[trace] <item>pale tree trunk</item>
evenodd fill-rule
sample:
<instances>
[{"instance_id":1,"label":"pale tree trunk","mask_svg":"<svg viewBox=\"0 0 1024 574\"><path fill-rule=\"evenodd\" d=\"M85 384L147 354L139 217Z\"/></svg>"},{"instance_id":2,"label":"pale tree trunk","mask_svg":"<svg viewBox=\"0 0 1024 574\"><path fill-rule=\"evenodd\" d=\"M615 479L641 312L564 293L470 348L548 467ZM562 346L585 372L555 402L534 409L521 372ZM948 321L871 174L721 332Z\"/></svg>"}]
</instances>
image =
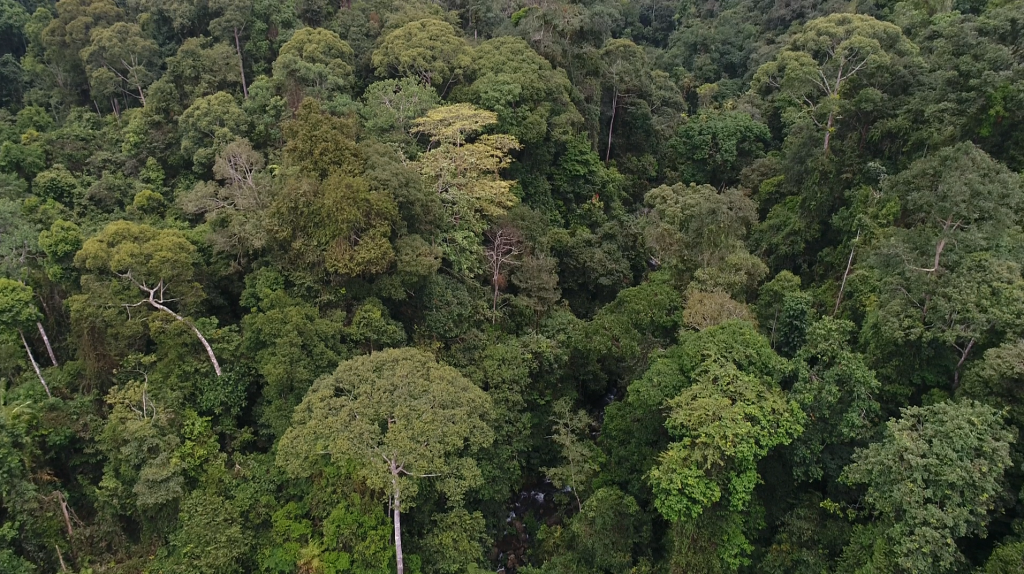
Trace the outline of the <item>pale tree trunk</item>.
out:
<instances>
[{"instance_id":1,"label":"pale tree trunk","mask_svg":"<svg viewBox=\"0 0 1024 574\"><path fill-rule=\"evenodd\" d=\"M851 248L851 252L848 259L848 263L845 270L837 298L832 316L835 317L841 303L846 283L851 269L855 251L856 243L859 239L860 235L860 230L858 230L857 236L854 241L854 244Z\"/></svg>"},{"instance_id":2,"label":"pale tree trunk","mask_svg":"<svg viewBox=\"0 0 1024 574\"><path fill-rule=\"evenodd\" d=\"M393 489L394 491L392 496L393 502L394 537L396 557L397 574L404 574L404 563L402 546L400 509L401 503L400 492L398 484L398 471L393 461L391 464Z\"/></svg>"},{"instance_id":3,"label":"pale tree trunk","mask_svg":"<svg viewBox=\"0 0 1024 574\"><path fill-rule=\"evenodd\" d=\"M616 87L613 94L613 98L608 138L606 150L606 155L605 162L608 163L610 156L614 123L617 106L618 92Z\"/></svg>"},{"instance_id":4,"label":"pale tree trunk","mask_svg":"<svg viewBox=\"0 0 1024 574\"><path fill-rule=\"evenodd\" d=\"M826 155L829 153L830 141L834 124L834 112L830 112L827 119L825 135L824 144L824 154Z\"/></svg>"},{"instance_id":5,"label":"pale tree trunk","mask_svg":"<svg viewBox=\"0 0 1024 574\"><path fill-rule=\"evenodd\" d=\"M23 332L19 328L19 334L31 363L48 397L52 398L49 388L31 351Z\"/></svg>"},{"instance_id":6,"label":"pale tree trunk","mask_svg":"<svg viewBox=\"0 0 1024 574\"><path fill-rule=\"evenodd\" d=\"M47 335L43 326L41 322L37 322L37 326L41 336L45 344L47 350L52 362L53 366L59 366L58 361L53 350Z\"/></svg>"},{"instance_id":7,"label":"pale tree trunk","mask_svg":"<svg viewBox=\"0 0 1024 574\"><path fill-rule=\"evenodd\" d=\"M170 309L162 304L165 300L163 296L165 286L162 279L155 288L150 288L146 285L134 279L130 270L123 274L119 274L120 277L129 281L141 290L148 294L148 298L135 304L125 305L130 314L130 308L139 306L147 303L154 308L170 315L178 321L187 325L197 337L206 350L210 360L218 377L222 375L222 371L211 345L195 325L195 324ZM160 292L161 296L158 301L156 297L156 292Z\"/></svg>"},{"instance_id":8,"label":"pale tree trunk","mask_svg":"<svg viewBox=\"0 0 1024 574\"><path fill-rule=\"evenodd\" d=\"M234 27L234 37L236 45L236 50L239 60L241 79L243 90L244 98L248 100L248 93L245 75L244 72L244 63L240 47L239 32L238 27Z\"/></svg>"},{"instance_id":9,"label":"pale tree trunk","mask_svg":"<svg viewBox=\"0 0 1024 574\"><path fill-rule=\"evenodd\" d=\"M179 321L184 323L189 326L205 348L217 375L222 376L222 370L217 360L211 345L194 324L156 301L151 297L148 302L155 308L169 314Z\"/></svg>"}]
</instances>

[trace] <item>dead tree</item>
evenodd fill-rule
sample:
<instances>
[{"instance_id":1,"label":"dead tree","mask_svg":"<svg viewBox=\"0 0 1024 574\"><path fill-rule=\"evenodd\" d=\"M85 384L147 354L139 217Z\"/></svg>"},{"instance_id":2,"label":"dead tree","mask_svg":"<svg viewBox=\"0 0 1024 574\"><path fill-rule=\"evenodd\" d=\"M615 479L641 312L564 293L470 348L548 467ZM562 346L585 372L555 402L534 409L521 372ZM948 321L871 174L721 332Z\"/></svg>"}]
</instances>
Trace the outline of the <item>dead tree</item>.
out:
<instances>
[{"instance_id":1,"label":"dead tree","mask_svg":"<svg viewBox=\"0 0 1024 574\"><path fill-rule=\"evenodd\" d=\"M493 292L492 305L492 310L496 315L498 299L500 295L500 290L506 283L503 273L509 267L517 263L516 258L522 253L521 240L518 230L508 227L500 227L486 234L491 243L485 250L488 269L491 273L491 280ZM497 319L493 316L492 323Z\"/></svg>"}]
</instances>

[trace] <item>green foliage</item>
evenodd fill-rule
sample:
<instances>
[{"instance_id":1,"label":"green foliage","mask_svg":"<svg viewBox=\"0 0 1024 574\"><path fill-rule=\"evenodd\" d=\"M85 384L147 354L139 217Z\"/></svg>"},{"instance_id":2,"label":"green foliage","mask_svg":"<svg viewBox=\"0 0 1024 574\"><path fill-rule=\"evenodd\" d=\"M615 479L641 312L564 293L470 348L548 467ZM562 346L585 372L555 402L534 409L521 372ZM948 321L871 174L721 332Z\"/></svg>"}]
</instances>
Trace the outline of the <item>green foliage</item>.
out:
<instances>
[{"instance_id":1,"label":"green foliage","mask_svg":"<svg viewBox=\"0 0 1024 574\"><path fill-rule=\"evenodd\" d=\"M848 462L844 454L850 445L863 445L874 437L874 429L880 419L880 406L876 398L880 385L861 354L849 351L849 340L856 326L851 323L824 317L809 328L806 337L807 342L796 355L794 381L790 394L802 407L808 418L803 432L793 445L795 476L811 480L821 479L827 468L833 479Z\"/></svg>"},{"instance_id":2,"label":"green foliage","mask_svg":"<svg viewBox=\"0 0 1024 574\"><path fill-rule=\"evenodd\" d=\"M470 453L491 443L492 433L486 423L491 401L483 392L450 367L436 363L431 356L416 348L386 350L343 362L334 373L316 381L297 409L292 426L280 441L279 461L292 475L301 476L309 473L308 463L322 457L323 453L357 462L360 474L371 487L394 494L401 490L405 506L413 505L423 475L436 475L434 485L455 504L472 488L479 484L480 473ZM394 471L398 468L405 469L400 475Z\"/></svg>"},{"instance_id":3,"label":"green foliage","mask_svg":"<svg viewBox=\"0 0 1024 574\"><path fill-rule=\"evenodd\" d=\"M333 95L346 91L354 81L352 63L354 54L350 46L335 33L329 30L317 28L301 28L281 48L277 59L274 63L274 77L284 83L284 90L288 99L294 102L301 101L303 94L328 101Z\"/></svg>"},{"instance_id":4,"label":"green foliage","mask_svg":"<svg viewBox=\"0 0 1024 574\"><path fill-rule=\"evenodd\" d=\"M251 541L241 527L239 514L230 501L212 493L198 491L183 501L180 513L180 527L171 537L171 547L174 553L166 561L167 566L158 569L166 573L193 572L204 574L229 574L241 571L241 562Z\"/></svg>"},{"instance_id":5,"label":"green foliage","mask_svg":"<svg viewBox=\"0 0 1024 574\"><path fill-rule=\"evenodd\" d=\"M722 266L728 256L743 248L741 242L747 227L756 220L755 204L738 190L730 189L720 193L712 187L678 184L671 187L663 186L652 190L645 195L645 204L651 208L645 228L645 237L648 245L660 260L684 274L691 274L702 268Z\"/></svg>"},{"instance_id":6,"label":"green foliage","mask_svg":"<svg viewBox=\"0 0 1024 574\"><path fill-rule=\"evenodd\" d=\"M739 512L749 506L754 488L760 480L756 465L775 446L788 444L803 431L804 415L796 404L788 402L783 394L755 376L745 374L731 364L712 360L696 374L696 383L668 402L669 411L666 426L676 440L660 457L649 477L655 492L655 506L668 520L683 521L695 519L710 507L721 501L732 511Z\"/></svg>"},{"instance_id":7,"label":"green foliage","mask_svg":"<svg viewBox=\"0 0 1024 574\"><path fill-rule=\"evenodd\" d=\"M367 87L363 95L364 106L360 112L364 127L368 132L385 141L396 139L401 141L408 137L408 133L412 125L412 121L424 115L439 104L440 100L432 87L422 84L416 78L404 78L378 81Z\"/></svg>"},{"instance_id":8,"label":"green foliage","mask_svg":"<svg viewBox=\"0 0 1024 574\"><path fill-rule=\"evenodd\" d=\"M992 408L973 402L941 402L927 407L912 407L903 409L901 418L887 423L883 440L858 451L842 476L846 483L867 485L864 502L884 520L886 547L899 567L912 571L952 571L964 560L955 540L974 534L984 534L989 510L997 506L1004 472L1010 465L1009 444L1016 439L1016 432L1006 427L1001 414Z\"/></svg>"},{"instance_id":9,"label":"green foliage","mask_svg":"<svg viewBox=\"0 0 1024 574\"><path fill-rule=\"evenodd\" d=\"M557 488L568 488L576 498L578 508L582 509L580 496L588 491L591 479L599 468L601 460L600 452L588 439L589 430L593 422L585 411L573 411L570 400L561 399L552 405L552 419L553 423L551 439L559 446L562 465L543 469L550 480Z\"/></svg>"},{"instance_id":10,"label":"green foliage","mask_svg":"<svg viewBox=\"0 0 1024 574\"><path fill-rule=\"evenodd\" d=\"M449 23L434 19L424 19L411 22L386 35L379 46L373 53L372 62L378 76L385 77L393 75L416 78L426 85L433 85L443 93L452 82L458 79L471 65L470 48Z\"/></svg>"},{"instance_id":11,"label":"green foliage","mask_svg":"<svg viewBox=\"0 0 1024 574\"><path fill-rule=\"evenodd\" d=\"M231 95L224 92L218 92L212 95L199 98L181 114L179 121L179 129L181 133L181 153L192 160L194 169L202 174L212 167L216 155L230 142L244 133L247 122L245 114Z\"/></svg>"},{"instance_id":12,"label":"green foliage","mask_svg":"<svg viewBox=\"0 0 1024 574\"><path fill-rule=\"evenodd\" d=\"M1024 166L1024 4L1018 1L768 2L547 1L536 5L414 0L0 0L0 572L366 574L477 573L569 574L1017 572L1020 565L1024 450L1013 440L1024 424L1024 293L1020 171Z\"/></svg>"},{"instance_id":13,"label":"green foliage","mask_svg":"<svg viewBox=\"0 0 1024 574\"><path fill-rule=\"evenodd\" d=\"M469 571L484 561L483 548L487 541L483 516L478 512L471 514L460 508L446 513L435 515L433 524L423 543L423 553L427 558L424 565L424 571L429 573L434 572L441 574L458 574Z\"/></svg>"},{"instance_id":14,"label":"green foliage","mask_svg":"<svg viewBox=\"0 0 1024 574\"><path fill-rule=\"evenodd\" d=\"M0 278L0 325L7 333L30 327L41 316L33 303L34 296L31 288L19 282L5 278Z\"/></svg>"},{"instance_id":15,"label":"green foliage","mask_svg":"<svg viewBox=\"0 0 1024 574\"><path fill-rule=\"evenodd\" d=\"M711 184L716 187L736 184L741 169L763 154L766 142L770 141L771 134L767 126L757 121L749 115L738 111L702 110L699 114L679 127L669 145L669 169L679 174L677 178L683 183Z\"/></svg>"}]
</instances>

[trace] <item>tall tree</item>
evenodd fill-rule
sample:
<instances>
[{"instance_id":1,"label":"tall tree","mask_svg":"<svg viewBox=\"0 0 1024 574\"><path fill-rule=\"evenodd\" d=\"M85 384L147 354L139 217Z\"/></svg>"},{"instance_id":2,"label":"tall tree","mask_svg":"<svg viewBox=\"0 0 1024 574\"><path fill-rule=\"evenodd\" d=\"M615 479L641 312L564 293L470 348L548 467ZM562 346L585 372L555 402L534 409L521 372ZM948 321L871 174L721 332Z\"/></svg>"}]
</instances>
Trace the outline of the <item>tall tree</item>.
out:
<instances>
[{"instance_id":1,"label":"tall tree","mask_svg":"<svg viewBox=\"0 0 1024 574\"><path fill-rule=\"evenodd\" d=\"M790 39L785 49L756 72L753 82L755 88L775 95L783 100L784 106L797 110L824 132L823 151L828 155L832 137L847 100L854 100L857 91L868 87L880 92L905 59L915 56L918 48L905 37L898 26L862 14L834 14L810 22Z\"/></svg>"},{"instance_id":2,"label":"tall tree","mask_svg":"<svg viewBox=\"0 0 1024 574\"><path fill-rule=\"evenodd\" d=\"M493 435L487 423L490 407L490 397L454 369L437 363L432 356L413 348L382 351L343 362L334 374L317 380L297 409L292 427L284 434L278 449L278 461L292 474L302 476L309 473L309 462L326 455L341 461L348 459L356 463L360 474L370 486L389 493L393 515L397 574L405 573L400 513L413 505L420 484L429 478L452 506L458 506L469 489L479 485L480 474L471 453L490 444Z\"/></svg>"},{"instance_id":3,"label":"tall tree","mask_svg":"<svg viewBox=\"0 0 1024 574\"><path fill-rule=\"evenodd\" d=\"M142 294L143 298L139 301L121 304L129 314L135 309L148 307L165 314L188 326L205 349L217 376L222 376L222 371L212 346L193 321L167 306L182 298L195 300L202 297L201 287L194 281L196 248L178 230L159 230L149 226L125 221L116 221L107 225L100 233L86 241L75 258L75 264L85 271L114 277Z\"/></svg>"},{"instance_id":4,"label":"tall tree","mask_svg":"<svg viewBox=\"0 0 1024 574\"><path fill-rule=\"evenodd\" d=\"M0 328L9 333L12 331L18 334L34 370L48 397L51 395L49 387L42 374L40 368L33 355L24 334L24 330L37 323L41 316L33 303L34 296L31 288L19 282L6 278L0 278Z\"/></svg>"},{"instance_id":5,"label":"tall tree","mask_svg":"<svg viewBox=\"0 0 1024 574\"><path fill-rule=\"evenodd\" d=\"M602 48L600 54L605 71L605 80L611 91L610 117L607 132L607 142L605 152L605 162L610 161L616 116L620 107L627 105L631 99L644 97L650 90L652 81L650 67L643 49L627 39L614 39L608 41Z\"/></svg>"},{"instance_id":6,"label":"tall tree","mask_svg":"<svg viewBox=\"0 0 1024 574\"><path fill-rule=\"evenodd\" d=\"M395 75L417 78L425 84L434 86L443 97L451 86L471 66L470 49L466 42L449 23L434 19L412 21L385 36L377 50L373 53L372 62L378 76L385 77Z\"/></svg>"},{"instance_id":7,"label":"tall tree","mask_svg":"<svg viewBox=\"0 0 1024 574\"><path fill-rule=\"evenodd\" d=\"M1010 465L1010 443L1016 439L1016 432L1006 426L1001 413L990 407L969 400L902 409L901 419L888 421L884 439L858 451L842 476L846 483L867 486L863 501L882 519L880 536L885 542L872 553L866 553L869 569L872 562L890 560L905 572L951 572L960 567L964 560L956 541L964 536L984 534L990 511L998 503L1004 472Z\"/></svg>"},{"instance_id":8,"label":"tall tree","mask_svg":"<svg viewBox=\"0 0 1024 574\"><path fill-rule=\"evenodd\" d=\"M84 62L91 86L95 90L109 98L118 92L137 98L143 106L146 102L144 88L154 80L159 67L159 46L152 40L146 37L138 25L119 22L110 27L97 29L92 32L89 46L83 49L80 54Z\"/></svg>"},{"instance_id":9,"label":"tall tree","mask_svg":"<svg viewBox=\"0 0 1024 574\"><path fill-rule=\"evenodd\" d=\"M326 100L349 89L354 82L352 61L354 54L350 46L333 31L317 28L304 28L299 30L282 46L278 57L274 64L274 78L284 83L285 94L293 109L297 108L303 97L307 95Z\"/></svg>"},{"instance_id":10,"label":"tall tree","mask_svg":"<svg viewBox=\"0 0 1024 574\"><path fill-rule=\"evenodd\" d=\"M218 17L210 21L209 28L212 33L219 36L232 38L234 44L238 61L239 73L245 99L249 97L248 87L245 75L245 62L243 54L242 43L253 12L253 0L214 0L209 3L211 9L220 13Z\"/></svg>"}]
</instances>

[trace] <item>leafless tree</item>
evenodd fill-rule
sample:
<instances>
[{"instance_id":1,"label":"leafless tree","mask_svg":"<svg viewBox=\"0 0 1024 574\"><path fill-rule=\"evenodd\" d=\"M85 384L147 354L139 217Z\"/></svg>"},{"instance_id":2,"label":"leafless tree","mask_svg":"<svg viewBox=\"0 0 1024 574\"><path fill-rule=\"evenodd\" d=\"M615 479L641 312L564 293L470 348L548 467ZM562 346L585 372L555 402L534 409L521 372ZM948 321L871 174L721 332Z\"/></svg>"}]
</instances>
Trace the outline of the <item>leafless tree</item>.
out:
<instances>
[{"instance_id":1,"label":"leafless tree","mask_svg":"<svg viewBox=\"0 0 1024 574\"><path fill-rule=\"evenodd\" d=\"M486 248L487 267L491 274L491 280L493 292L492 305L492 311L496 313L498 300L501 288L507 283L503 272L509 267L518 263L516 259L523 251L519 232L514 228L503 226L490 231L486 235L490 243ZM492 322L497 319L492 318Z\"/></svg>"}]
</instances>

